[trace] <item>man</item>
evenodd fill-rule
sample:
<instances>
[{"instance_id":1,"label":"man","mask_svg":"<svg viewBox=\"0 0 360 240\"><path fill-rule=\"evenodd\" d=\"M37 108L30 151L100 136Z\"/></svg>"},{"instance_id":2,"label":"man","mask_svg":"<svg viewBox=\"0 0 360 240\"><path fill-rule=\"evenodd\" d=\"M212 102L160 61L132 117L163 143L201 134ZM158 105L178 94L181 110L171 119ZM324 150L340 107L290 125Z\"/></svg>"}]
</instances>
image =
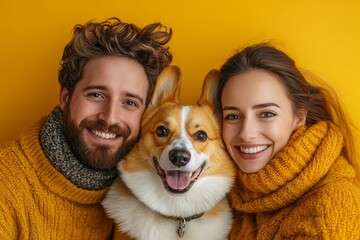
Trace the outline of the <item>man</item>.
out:
<instances>
[{"instance_id":1,"label":"man","mask_svg":"<svg viewBox=\"0 0 360 240\"><path fill-rule=\"evenodd\" d=\"M75 25L73 38L65 47L59 72L60 92L60 104L49 115L27 131L23 133L18 141L4 145L0 149L0 181L2 187L0 193L0 239L109 239L114 225L105 215L100 203L112 182L117 176L116 165L138 140L141 116L150 100L156 78L163 68L170 64L173 57L166 46L173 32L159 23L149 25L141 29L132 24L123 23L117 17L101 22L90 21L84 25Z\"/></svg>"}]
</instances>

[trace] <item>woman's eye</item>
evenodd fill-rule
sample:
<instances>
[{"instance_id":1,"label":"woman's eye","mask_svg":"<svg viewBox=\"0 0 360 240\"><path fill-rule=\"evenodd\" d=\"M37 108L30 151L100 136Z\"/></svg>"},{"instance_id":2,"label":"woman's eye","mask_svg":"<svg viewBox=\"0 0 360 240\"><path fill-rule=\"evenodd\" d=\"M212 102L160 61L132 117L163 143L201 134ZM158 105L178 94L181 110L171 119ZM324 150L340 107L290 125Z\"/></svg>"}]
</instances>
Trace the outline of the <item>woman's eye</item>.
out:
<instances>
[{"instance_id":1,"label":"woman's eye","mask_svg":"<svg viewBox=\"0 0 360 240\"><path fill-rule=\"evenodd\" d=\"M260 117L263 118L268 118L276 116L277 115L273 112L265 112L261 113Z\"/></svg>"},{"instance_id":2,"label":"woman's eye","mask_svg":"<svg viewBox=\"0 0 360 240\"><path fill-rule=\"evenodd\" d=\"M203 131L199 131L194 134L194 139L198 140L203 142L207 140L207 133Z\"/></svg>"},{"instance_id":3,"label":"woman's eye","mask_svg":"<svg viewBox=\"0 0 360 240\"><path fill-rule=\"evenodd\" d=\"M225 116L224 119L229 120L235 120L239 119L239 116L233 114L229 114Z\"/></svg>"},{"instance_id":4,"label":"woman's eye","mask_svg":"<svg viewBox=\"0 0 360 240\"><path fill-rule=\"evenodd\" d=\"M158 127L157 127L156 131L156 135L159 137L165 137L169 135L169 130L164 126L160 126Z\"/></svg>"}]
</instances>

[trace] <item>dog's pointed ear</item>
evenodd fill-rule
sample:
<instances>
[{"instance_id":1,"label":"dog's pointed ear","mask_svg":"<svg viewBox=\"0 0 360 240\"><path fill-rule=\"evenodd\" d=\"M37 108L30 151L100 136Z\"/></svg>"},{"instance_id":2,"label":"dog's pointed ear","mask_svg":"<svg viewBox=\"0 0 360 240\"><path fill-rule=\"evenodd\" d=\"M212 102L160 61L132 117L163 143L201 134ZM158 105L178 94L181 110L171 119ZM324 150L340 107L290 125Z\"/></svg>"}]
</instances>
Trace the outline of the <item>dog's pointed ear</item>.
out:
<instances>
[{"instance_id":1,"label":"dog's pointed ear","mask_svg":"<svg viewBox=\"0 0 360 240\"><path fill-rule=\"evenodd\" d=\"M180 68L174 65L173 65L166 67L160 74L156 82L153 94L151 101L151 106L158 106L162 103L165 102L169 102L180 103L181 76L181 72Z\"/></svg>"},{"instance_id":2,"label":"dog's pointed ear","mask_svg":"<svg viewBox=\"0 0 360 240\"><path fill-rule=\"evenodd\" d=\"M202 89L202 93L200 97L196 103L200 106L207 105L211 107L213 109L215 109L215 106L214 101L217 93L219 72L218 70L212 69L206 76L204 80Z\"/></svg>"}]
</instances>

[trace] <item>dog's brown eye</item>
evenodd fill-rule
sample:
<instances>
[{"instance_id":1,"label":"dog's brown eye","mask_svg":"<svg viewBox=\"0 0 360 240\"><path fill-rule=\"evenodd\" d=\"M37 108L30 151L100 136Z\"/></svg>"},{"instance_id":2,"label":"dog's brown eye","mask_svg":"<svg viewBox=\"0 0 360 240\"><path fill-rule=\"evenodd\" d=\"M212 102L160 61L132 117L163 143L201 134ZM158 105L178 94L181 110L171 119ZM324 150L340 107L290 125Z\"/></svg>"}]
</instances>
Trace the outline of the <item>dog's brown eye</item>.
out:
<instances>
[{"instance_id":1,"label":"dog's brown eye","mask_svg":"<svg viewBox=\"0 0 360 240\"><path fill-rule=\"evenodd\" d=\"M166 127L162 126L159 126L156 130L156 135L159 137L165 137L169 135L169 131Z\"/></svg>"},{"instance_id":2,"label":"dog's brown eye","mask_svg":"<svg viewBox=\"0 0 360 240\"><path fill-rule=\"evenodd\" d=\"M195 133L194 136L195 139L203 142L207 140L207 136L206 132L202 131L199 131Z\"/></svg>"}]
</instances>

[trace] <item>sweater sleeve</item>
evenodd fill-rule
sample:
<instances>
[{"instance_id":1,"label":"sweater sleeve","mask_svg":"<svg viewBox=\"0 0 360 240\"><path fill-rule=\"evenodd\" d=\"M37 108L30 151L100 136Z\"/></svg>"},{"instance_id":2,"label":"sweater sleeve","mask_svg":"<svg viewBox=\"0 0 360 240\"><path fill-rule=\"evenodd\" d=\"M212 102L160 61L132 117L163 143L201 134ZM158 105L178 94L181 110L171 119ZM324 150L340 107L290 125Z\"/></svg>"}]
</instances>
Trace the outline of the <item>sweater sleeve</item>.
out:
<instances>
[{"instance_id":1,"label":"sweater sleeve","mask_svg":"<svg viewBox=\"0 0 360 240\"><path fill-rule=\"evenodd\" d=\"M1 185L0 192L0 238L5 240L9 240L18 239L18 224L16 213L14 206L17 201L17 196L16 191L18 191L17 186L18 181L13 177L14 175L12 172L13 167L6 164L9 160L9 151L5 151L4 149L9 149L5 147L0 149L0 181Z\"/></svg>"},{"instance_id":2,"label":"sweater sleeve","mask_svg":"<svg viewBox=\"0 0 360 240\"><path fill-rule=\"evenodd\" d=\"M344 184L338 183L331 186L325 186L313 193L307 196L300 202L298 204L282 224L277 239L360 239L360 206L359 202L360 196L360 191L356 186L342 182Z\"/></svg>"},{"instance_id":3,"label":"sweater sleeve","mask_svg":"<svg viewBox=\"0 0 360 240\"><path fill-rule=\"evenodd\" d=\"M15 214L13 210L13 207L6 200L5 202L3 198L1 195L0 203L1 201L0 210L0 233L1 239L5 240L9 240L18 239L17 223Z\"/></svg>"},{"instance_id":4,"label":"sweater sleeve","mask_svg":"<svg viewBox=\"0 0 360 240\"><path fill-rule=\"evenodd\" d=\"M330 239L360 239L360 190L354 185L347 185L338 185L340 186L333 188L333 191L329 191L327 198L328 201L324 201L324 205L320 207L321 211L319 211L322 218L324 222L324 228Z\"/></svg>"}]
</instances>

